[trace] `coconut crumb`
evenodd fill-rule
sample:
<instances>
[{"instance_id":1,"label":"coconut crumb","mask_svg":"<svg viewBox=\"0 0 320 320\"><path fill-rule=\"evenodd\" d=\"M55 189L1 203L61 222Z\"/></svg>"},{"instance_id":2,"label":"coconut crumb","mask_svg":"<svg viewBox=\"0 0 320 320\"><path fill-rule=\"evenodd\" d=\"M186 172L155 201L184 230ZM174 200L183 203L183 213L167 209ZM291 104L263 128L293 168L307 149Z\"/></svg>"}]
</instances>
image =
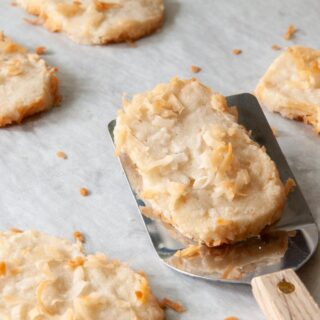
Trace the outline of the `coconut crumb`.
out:
<instances>
[{"instance_id":1,"label":"coconut crumb","mask_svg":"<svg viewBox=\"0 0 320 320\"><path fill-rule=\"evenodd\" d=\"M94 3L96 10L101 12L112 9L119 8L121 7L121 5L117 3L101 2L103 1L94 0Z\"/></svg>"},{"instance_id":2,"label":"coconut crumb","mask_svg":"<svg viewBox=\"0 0 320 320\"><path fill-rule=\"evenodd\" d=\"M190 68L192 73L198 73L203 70L199 67L194 65L190 65L192 66Z\"/></svg>"},{"instance_id":3,"label":"coconut crumb","mask_svg":"<svg viewBox=\"0 0 320 320\"><path fill-rule=\"evenodd\" d=\"M67 155L62 151L58 151L56 154L57 157L61 159L67 159Z\"/></svg>"},{"instance_id":4,"label":"coconut crumb","mask_svg":"<svg viewBox=\"0 0 320 320\"><path fill-rule=\"evenodd\" d=\"M80 190L80 192L81 196L85 197L89 195L89 190L86 188L82 187Z\"/></svg>"},{"instance_id":5,"label":"coconut crumb","mask_svg":"<svg viewBox=\"0 0 320 320\"><path fill-rule=\"evenodd\" d=\"M294 36L297 31L297 28L293 25L289 25L289 26L285 34L284 35L284 39L287 40L291 40Z\"/></svg>"},{"instance_id":6,"label":"coconut crumb","mask_svg":"<svg viewBox=\"0 0 320 320\"><path fill-rule=\"evenodd\" d=\"M4 276L6 275L7 267L5 262L0 262L0 276Z\"/></svg>"},{"instance_id":7,"label":"coconut crumb","mask_svg":"<svg viewBox=\"0 0 320 320\"><path fill-rule=\"evenodd\" d=\"M174 310L175 312L182 313L186 311L184 307L182 305L171 300L166 298L163 298L159 303L159 304L162 309L166 309L168 308Z\"/></svg>"},{"instance_id":8,"label":"coconut crumb","mask_svg":"<svg viewBox=\"0 0 320 320\"><path fill-rule=\"evenodd\" d=\"M277 51L281 50L281 47L279 45L275 44L273 44L271 48L273 48L271 49Z\"/></svg>"},{"instance_id":9,"label":"coconut crumb","mask_svg":"<svg viewBox=\"0 0 320 320\"><path fill-rule=\"evenodd\" d=\"M85 241L85 238L83 234L79 231L75 231L74 233L73 231L73 238L76 240L81 242L82 243L86 242Z\"/></svg>"},{"instance_id":10,"label":"coconut crumb","mask_svg":"<svg viewBox=\"0 0 320 320\"><path fill-rule=\"evenodd\" d=\"M278 135L278 130L275 128L273 127L271 128L274 136L277 137Z\"/></svg>"},{"instance_id":11,"label":"coconut crumb","mask_svg":"<svg viewBox=\"0 0 320 320\"><path fill-rule=\"evenodd\" d=\"M40 46L35 49L35 53L37 53L39 55L43 55L45 53L46 49L45 47L41 46Z\"/></svg>"},{"instance_id":12,"label":"coconut crumb","mask_svg":"<svg viewBox=\"0 0 320 320\"><path fill-rule=\"evenodd\" d=\"M287 179L287 180L285 184L285 190L287 196L290 192L293 192L295 185L296 187L296 182L291 178Z\"/></svg>"},{"instance_id":13,"label":"coconut crumb","mask_svg":"<svg viewBox=\"0 0 320 320\"><path fill-rule=\"evenodd\" d=\"M242 52L242 50L240 49L233 49L232 52L233 55L240 55Z\"/></svg>"},{"instance_id":14,"label":"coconut crumb","mask_svg":"<svg viewBox=\"0 0 320 320\"><path fill-rule=\"evenodd\" d=\"M239 318L232 316L230 317L228 317L223 320L239 320Z\"/></svg>"}]
</instances>

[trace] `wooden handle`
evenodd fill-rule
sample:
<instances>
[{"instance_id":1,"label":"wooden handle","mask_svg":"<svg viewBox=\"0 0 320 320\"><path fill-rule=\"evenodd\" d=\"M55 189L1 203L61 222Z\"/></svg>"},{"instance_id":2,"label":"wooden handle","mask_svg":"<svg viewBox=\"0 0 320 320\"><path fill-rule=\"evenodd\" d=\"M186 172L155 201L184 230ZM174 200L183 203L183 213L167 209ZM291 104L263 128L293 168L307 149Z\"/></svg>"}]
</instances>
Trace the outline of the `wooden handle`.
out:
<instances>
[{"instance_id":1,"label":"wooden handle","mask_svg":"<svg viewBox=\"0 0 320 320\"><path fill-rule=\"evenodd\" d=\"M252 281L252 286L253 294L264 314L267 320L320 320L320 311L319 307L295 272L291 269L287 269L282 271L254 278ZM315 275L316 278L319 275Z\"/></svg>"}]
</instances>

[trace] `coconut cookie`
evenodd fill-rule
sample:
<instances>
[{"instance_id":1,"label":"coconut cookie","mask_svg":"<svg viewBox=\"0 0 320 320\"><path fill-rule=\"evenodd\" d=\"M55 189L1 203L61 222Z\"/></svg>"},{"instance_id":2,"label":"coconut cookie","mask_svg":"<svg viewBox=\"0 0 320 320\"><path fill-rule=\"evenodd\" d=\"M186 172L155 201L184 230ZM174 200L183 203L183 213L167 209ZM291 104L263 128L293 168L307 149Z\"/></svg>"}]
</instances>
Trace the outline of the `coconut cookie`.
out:
<instances>
[{"instance_id":1,"label":"coconut cookie","mask_svg":"<svg viewBox=\"0 0 320 320\"><path fill-rule=\"evenodd\" d=\"M10 40L1 33L0 36L0 127L15 123L20 123L24 118L48 109L59 102L58 85L58 81L55 75L56 69L48 66L44 60L40 58L39 54L28 53L26 49Z\"/></svg>"},{"instance_id":2,"label":"coconut cookie","mask_svg":"<svg viewBox=\"0 0 320 320\"><path fill-rule=\"evenodd\" d=\"M187 237L210 246L239 241L258 234L267 226L272 224L280 218L285 200L285 192L276 167L263 148L253 141L246 130L236 122L233 109L228 106L225 98L206 87L196 80L185 80L173 79L170 83L159 85L149 92L135 95L131 101L124 101L123 107L119 112L115 129L116 154L128 157L132 163L140 178L134 187L146 204L166 222L171 224L181 233Z\"/></svg>"},{"instance_id":3,"label":"coconut cookie","mask_svg":"<svg viewBox=\"0 0 320 320\"><path fill-rule=\"evenodd\" d=\"M88 44L103 44L116 42L133 41L152 33L162 25L164 9L163 0L62 0L58 1L54 0L16 0L17 4L31 13L39 17L39 21L42 22L47 29L53 32L64 32L73 40L79 43Z\"/></svg>"},{"instance_id":4,"label":"coconut cookie","mask_svg":"<svg viewBox=\"0 0 320 320\"><path fill-rule=\"evenodd\" d=\"M103 320L107 319L128 320L134 320L138 319L153 320L164 319L163 312L151 292L146 278L142 275L134 272L127 266L117 261L111 261L104 254L84 255L80 240L75 244L65 240L34 231L8 231L0 233L0 319L19 319L23 320L48 319L66 320L73 319L86 319Z\"/></svg>"},{"instance_id":5,"label":"coconut cookie","mask_svg":"<svg viewBox=\"0 0 320 320\"><path fill-rule=\"evenodd\" d=\"M256 89L256 95L261 103L273 111L278 112L283 116L292 119L301 120L314 126L316 132L320 133L320 52L312 49L299 46L294 46L289 48L278 57L271 65L259 83Z\"/></svg>"}]
</instances>

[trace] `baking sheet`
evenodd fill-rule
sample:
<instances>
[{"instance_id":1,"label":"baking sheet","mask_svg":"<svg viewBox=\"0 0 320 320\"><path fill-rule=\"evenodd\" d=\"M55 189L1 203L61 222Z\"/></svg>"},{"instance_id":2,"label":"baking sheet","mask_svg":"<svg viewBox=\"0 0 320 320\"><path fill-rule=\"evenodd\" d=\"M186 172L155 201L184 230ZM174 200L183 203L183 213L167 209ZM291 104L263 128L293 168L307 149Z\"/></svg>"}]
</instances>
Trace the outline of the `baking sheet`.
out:
<instances>
[{"instance_id":1,"label":"baking sheet","mask_svg":"<svg viewBox=\"0 0 320 320\"><path fill-rule=\"evenodd\" d=\"M196 0L166 1L166 22L161 32L137 42L137 48L131 48L125 44L102 47L93 47L77 45L61 34L51 34L41 27L28 25L22 19L27 16L21 9L10 6L10 0L1 1L0 29L17 41L31 49L41 45L48 48L47 61L58 67L63 99L62 106L28 121L22 126L14 126L0 130L0 199L1 229L13 227L24 229L38 229L45 232L69 238L75 229L83 231L87 239L86 247L89 252L102 251L113 257L126 261L137 270L144 269L149 276L154 291L158 297L169 297L182 302L189 311L180 315L169 312L168 320L185 319L189 320L220 319L233 315L243 319L264 319L253 298L249 287L206 282L175 273L160 262L152 248L117 160L113 155L113 147L107 136L107 123L116 116L124 92L131 94L149 89L158 83L167 81L173 76L192 77L189 67L192 63L204 69L196 76L206 84L225 95L243 92L252 92L258 80L272 61L279 53L271 49L272 44L284 46L296 43L317 48L318 42L320 2L316 0L255 1L243 0L220 1L216 0ZM306 198L316 221L320 224L320 137L316 136L309 126L287 120L266 111L267 118L278 131L278 140ZM320 253L318 248L317 254L299 273L318 302L320 301ZM286 42L282 36L289 24L295 24L299 29L294 41ZM93 193L85 199L79 195L79 189L86 185ZM60 149L68 155L68 160L61 160L55 155ZM232 48L240 48L244 52L237 57L231 54Z\"/></svg>"}]
</instances>

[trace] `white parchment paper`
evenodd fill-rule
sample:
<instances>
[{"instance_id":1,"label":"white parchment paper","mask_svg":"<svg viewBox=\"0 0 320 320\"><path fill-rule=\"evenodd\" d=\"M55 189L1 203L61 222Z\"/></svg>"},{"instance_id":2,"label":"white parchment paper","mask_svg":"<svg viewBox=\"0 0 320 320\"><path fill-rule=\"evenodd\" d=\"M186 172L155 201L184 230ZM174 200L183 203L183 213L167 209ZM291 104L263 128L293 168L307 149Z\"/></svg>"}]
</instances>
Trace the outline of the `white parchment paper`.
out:
<instances>
[{"instance_id":1,"label":"white parchment paper","mask_svg":"<svg viewBox=\"0 0 320 320\"><path fill-rule=\"evenodd\" d=\"M271 49L272 44L287 46L295 43L319 48L320 13L320 0L228 0L166 0L166 22L161 31L138 42L135 49L125 44L100 47L81 46L71 41L64 35L50 33L41 27L28 25L22 19L28 15L20 9L10 6L9 0L2 0L0 6L0 29L15 40L31 49L41 45L49 50L45 57L51 65L58 66L63 100L62 106L32 119L19 126L14 126L0 130L0 230L15 227L23 229L34 229L69 238L75 229L83 231L87 239L86 247L89 252L102 251L113 257L126 261L137 270L144 269L149 276L154 291L158 297L169 297L182 302L188 311L182 315L168 312L168 319L203 320L219 320L232 315L244 320L250 319L259 320L263 317L252 296L250 287L207 282L183 276L169 269L158 260L139 217L135 204L113 151L113 147L107 134L107 123L116 116L124 92L131 94L149 89L159 83L168 81L172 76L191 77L190 64L196 64L204 70L196 76L205 83L225 95L252 91L268 66L279 53ZM278 129L278 140L301 187L316 220L320 224L320 139L309 126L284 119L265 111L272 126ZM318 302L320 298L320 250L299 273ZM287 42L282 37L289 24L294 24L299 30L294 40ZM79 195L79 187L87 186L93 194L85 199ZM61 149L69 156L67 160L58 159L55 154ZM243 49L243 53L237 57L230 53L233 48Z\"/></svg>"}]
</instances>

